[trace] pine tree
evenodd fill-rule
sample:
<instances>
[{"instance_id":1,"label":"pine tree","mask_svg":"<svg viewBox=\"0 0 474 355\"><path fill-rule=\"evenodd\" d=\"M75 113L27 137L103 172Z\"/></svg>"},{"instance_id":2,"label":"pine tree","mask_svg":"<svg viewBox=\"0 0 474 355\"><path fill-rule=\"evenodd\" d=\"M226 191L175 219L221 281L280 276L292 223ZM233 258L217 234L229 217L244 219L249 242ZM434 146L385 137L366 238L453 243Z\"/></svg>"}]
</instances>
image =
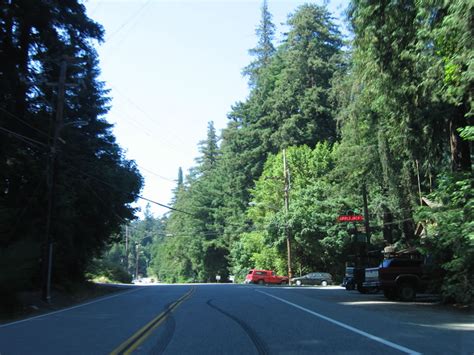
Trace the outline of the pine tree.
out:
<instances>
[{"instance_id":1,"label":"pine tree","mask_svg":"<svg viewBox=\"0 0 474 355\"><path fill-rule=\"evenodd\" d=\"M289 18L288 23L290 29L280 55L283 61L283 69L277 76L277 84L272 95L271 101L274 107L268 119L277 124L277 131L273 132L271 138L275 146L282 147L293 145L306 144L313 146L318 142L326 140L336 141L336 128L332 103L329 100L332 77L339 67L342 43L340 32L332 21L329 13L326 8L314 5L303 5L293 14Z\"/></svg>"},{"instance_id":2,"label":"pine tree","mask_svg":"<svg viewBox=\"0 0 474 355\"><path fill-rule=\"evenodd\" d=\"M0 128L0 186L3 192L0 197L0 247L16 260L13 264L35 265L28 270L30 274L21 279L39 281L36 265L45 236L46 207L49 198L46 194L46 168L51 146L52 126L58 130L61 138L56 146L57 166L55 189L52 232L56 247L53 282L82 280L86 264L103 250L125 219L132 219L134 210L130 206L141 187L142 181L135 163L126 160L111 131L112 127L104 117L108 110L107 91L98 79L99 74L97 54L92 44L103 40L103 28L87 17L85 7L77 1L57 2L40 1L28 2L11 1L2 3L0 39ZM68 62L66 83L82 84L66 90L64 101L64 122L54 122L58 89L46 84L58 81L61 61L65 59L75 59ZM27 253L9 254L19 244L36 251L26 257ZM83 122L80 128L73 122ZM20 223L26 219L31 223Z\"/></svg>"},{"instance_id":3,"label":"pine tree","mask_svg":"<svg viewBox=\"0 0 474 355\"><path fill-rule=\"evenodd\" d=\"M272 42L274 38L275 30L275 26L272 22L272 16L268 9L267 0L264 0L261 9L261 18L260 23L256 30L256 34L258 38L258 43L256 47L249 50L249 54L256 58L248 66L244 68L242 73L249 78L249 83L250 87L254 87L258 85L262 69L269 65L275 52L275 49Z\"/></svg>"},{"instance_id":4,"label":"pine tree","mask_svg":"<svg viewBox=\"0 0 474 355\"><path fill-rule=\"evenodd\" d=\"M216 132L213 121L210 121L208 124L207 136L206 140L199 142L199 151L202 155L198 158L196 160L199 165L199 172L204 174L210 172L215 166L219 155L218 138Z\"/></svg>"}]
</instances>

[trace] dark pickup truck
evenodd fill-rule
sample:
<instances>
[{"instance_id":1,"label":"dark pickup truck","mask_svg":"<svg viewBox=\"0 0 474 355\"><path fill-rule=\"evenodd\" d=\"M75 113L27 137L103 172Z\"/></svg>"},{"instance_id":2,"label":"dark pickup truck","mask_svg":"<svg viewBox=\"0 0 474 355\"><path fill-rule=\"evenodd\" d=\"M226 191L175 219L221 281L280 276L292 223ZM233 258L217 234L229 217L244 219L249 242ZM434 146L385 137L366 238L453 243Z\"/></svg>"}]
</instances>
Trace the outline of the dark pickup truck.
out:
<instances>
[{"instance_id":1,"label":"dark pickup truck","mask_svg":"<svg viewBox=\"0 0 474 355\"><path fill-rule=\"evenodd\" d=\"M432 280L432 273L429 266L425 265L423 260L406 258L391 258L383 260L383 261L379 268L379 284L384 293L385 297L392 300L399 299L402 301L412 301L416 296L416 292L424 292L427 288Z\"/></svg>"}]
</instances>

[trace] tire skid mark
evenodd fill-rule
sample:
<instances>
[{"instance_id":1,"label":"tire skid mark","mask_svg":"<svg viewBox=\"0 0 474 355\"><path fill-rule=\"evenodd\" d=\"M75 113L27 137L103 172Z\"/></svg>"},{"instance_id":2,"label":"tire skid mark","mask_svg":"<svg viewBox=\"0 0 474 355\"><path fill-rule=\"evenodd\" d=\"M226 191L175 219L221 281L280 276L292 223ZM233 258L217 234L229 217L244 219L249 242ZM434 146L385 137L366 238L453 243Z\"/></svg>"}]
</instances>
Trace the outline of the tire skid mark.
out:
<instances>
[{"instance_id":1,"label":"tire skid mark","mask_svg":"<svg viewBox=\"0 0 474 355\"><path fill-rule=\"evenodd\" d=\"M140 347L141 344L146 341L149 336L163 323L165 323L168 318L171 314L177 308L184 302L191 297L195 290L193 286L189 291L176 301L172 303L168 304L164 311L145 325L124 342L117 348L111 352L111 355L120 355L125 354L129 355Z\"/></svg>"},{"instance_id":2,"label":"tire skid mark","mask_svg":"<svg viewBox=\"0 0 474 355\"><path fill-rule=\"evenodd\" d=\"M159 355L163 354L171 341L174 335L175 330L176 326L176 321L172 314L170 314L165 321L163 325L164 332L159 338L155 346L151 349L150 354L155 355ZM170 307L171 303L167 305L166 304L166 308Z\"/></svg>"},{"instance_id":3,"label":"tire skid mark","mask_svg":"<svg viewBox=\"0 0 474 355\"><path fill-rule=\"evenodd\" d=\"M266 355L270 353L264 341L260 339L260 338L253 329L242 320L223 310L211 303L213 299L209 299L206 303L208 306L223 314L238 324L245 332L251 340L255 347L259 355Z\"/></svg>"}]
</instances>

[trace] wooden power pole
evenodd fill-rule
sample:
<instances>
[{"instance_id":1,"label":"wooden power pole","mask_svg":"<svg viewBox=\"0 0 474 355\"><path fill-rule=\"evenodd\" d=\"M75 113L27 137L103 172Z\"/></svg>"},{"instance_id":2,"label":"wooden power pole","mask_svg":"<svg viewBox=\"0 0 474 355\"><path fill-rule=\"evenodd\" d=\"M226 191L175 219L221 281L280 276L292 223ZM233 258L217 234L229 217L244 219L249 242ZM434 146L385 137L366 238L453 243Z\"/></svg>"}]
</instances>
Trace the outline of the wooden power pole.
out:
<instances>
[{"instance_id":1,"label":"wooden power pole","mask_svg":"<svg viewBox=\"0 0 474 355\"><path fill-rule=\"evenodd\" d=\"M288 273L289 281L293 276L291 258L291 239L290 232L288 226L289 201L289 191L290 187L288 170L287 166L286 157L286 151L287 150L283 149L283 159L284 185L285 185L284 189L284 193L285 213L286 214L285 227L287 246L287 259Z\"/></svg>"},{"instance_id":2,"label":"wooden power pole","mask_svg":"<svg viewBox=\"0 0 474 355\"><path fill-rule=\"evenodd\" d=\"M368 244L370 244L370 239L371 235L370 226L369 214L368 207L367 190L365 182L364 182L362 186L363 203L364 207L364 220L367 243Z\"/></svg>"},{"instance_id":3,"label":"wooden power pole","mask_svg":"<svg viewBox=\"0 0 474 355\"><path fill-rule=\"evenodd\" d=\"M51 281L52 267L53 245L53 240L51 230L52 218L54 206L55 186L56 173L57 163L56 159L57 155L57 144L61 128L63 124L63 118L66 80L67 64L67 60L62 60L60 67L60 74L58 84L58 94L56 114L52 127L52 136L49 145L50 149L49 154L47 172L48 203L47 208L46 233L42 264L42 300L50 304L51 296Z\"/></svg>"}]
</instances>

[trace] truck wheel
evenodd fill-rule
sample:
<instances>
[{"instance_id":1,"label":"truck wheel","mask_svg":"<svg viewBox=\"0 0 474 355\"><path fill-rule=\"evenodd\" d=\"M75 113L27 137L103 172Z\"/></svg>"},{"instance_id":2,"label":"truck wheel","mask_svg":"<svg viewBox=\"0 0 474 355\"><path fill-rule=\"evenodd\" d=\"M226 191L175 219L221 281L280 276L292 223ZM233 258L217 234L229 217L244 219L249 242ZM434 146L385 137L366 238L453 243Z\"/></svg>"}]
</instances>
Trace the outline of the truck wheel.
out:
<instances>
[{"instance_id":1,"label":"truck wheel","mask_svg":"<svg viewBox=\"0 0 474 355\"><path fill-rule=\"evenodd\" d=\"M401 301L409 302L414 300L412 299L414 299L416 295L416 291L413 285L409 283L402 283L398 288L398 295Z\"/></svg>"},{"instance_id":2,"label":"truck wheel","mask_svg":"<svg viewBox=\"0 0 474 355\"><path fill-rule=\"evenodd\" d=\"M261 278L258 282L259 285L263 285L264 284L264 280L262 279Z\"/></svg>"},{"instance_id":3,"label":"truck wheel","mask_svg":"<svg viewBox=\"0 0 474 355\"><path fill-rule=\"evenodd\" d=\"M385 297L390 300L396 300L396 296L397 296L396 290L392 289L384 289L383 292Z\"/></svg>"},{"instance_id":4,"label":"truck wheel","mask_svg":"<svg viewBox=\"0 0 474 355\"><path fill-rule=\"evenodd\" d=\"M360 292L358 293L365 294L369 291L364 287L363 288L362 284L357 284L357 290Z\"/></svg>"},{"instance_id":5,"label":"truck wheel","mask_svg":"<svg viewBox=\"0 0 474 355\"><path fill-rule=\"evenodd\" d=\"M346 290L350 291L355 289L355 287L354 283L350 282L348 282L345 287L346 289Z\"/></svg>"}]
</instances>

